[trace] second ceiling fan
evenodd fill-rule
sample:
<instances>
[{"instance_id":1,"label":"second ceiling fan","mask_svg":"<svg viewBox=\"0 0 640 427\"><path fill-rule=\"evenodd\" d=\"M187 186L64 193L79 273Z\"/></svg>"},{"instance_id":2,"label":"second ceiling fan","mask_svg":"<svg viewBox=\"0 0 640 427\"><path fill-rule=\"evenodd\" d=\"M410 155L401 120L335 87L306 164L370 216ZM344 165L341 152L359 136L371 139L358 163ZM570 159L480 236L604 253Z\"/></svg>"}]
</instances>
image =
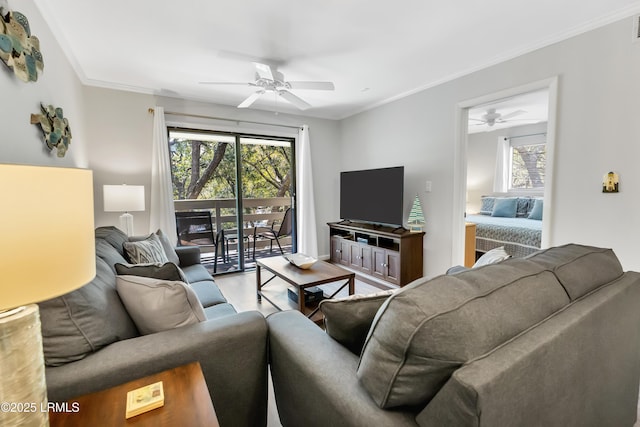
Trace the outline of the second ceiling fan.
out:
<instances>
[{"instance_id":1,"label":"second ceiling fan","mask_svg":"<svg viewBox=\"0 0 640 427\"><path fill-rule=\"evenodd\" d=\"M311 105L290 91L299 89L308 90L335 90L333 82L321 81L286 81L283 74L277 70L274 65L257 62L252 62L256 68L255 81L251 82L200 82L201 84L220 85L239 85L256 87L258 89L238 105L237 108L249 108L259 97L268 92L273 92L280 96L301 110L305 110L311 107Z\"/></svg>"}]
</instances>

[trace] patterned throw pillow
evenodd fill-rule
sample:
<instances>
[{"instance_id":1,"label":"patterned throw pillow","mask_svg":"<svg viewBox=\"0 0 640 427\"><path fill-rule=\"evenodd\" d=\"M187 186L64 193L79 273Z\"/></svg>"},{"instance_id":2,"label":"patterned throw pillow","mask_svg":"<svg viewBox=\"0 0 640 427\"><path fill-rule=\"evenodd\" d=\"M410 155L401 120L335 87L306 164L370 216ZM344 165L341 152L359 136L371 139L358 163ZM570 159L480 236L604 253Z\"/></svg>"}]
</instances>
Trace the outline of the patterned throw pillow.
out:
<instances>
[{"instance_id":1,"label":"patterned throw pillow","mask_svg":"<svg viewBox=\"0 0 640 427\"><path fill-rule=\"evenodd\" d=\"M480 211L479 213L483 215L490 215L492 214L495 201L495 197L482 196L481 201L481 206Z\"/></svg>"},{"instance_id":2,"label":"patterned throw pillow","mask_svg":"<svg viewBox=\"0 0 640 427\"><path fill-rule=\"evenodd\" d=\"M132 264L153 263L159 263L163 264L169 261L159 240L155 233L145 240L133 242L125 242L123 246L126 254Z\"/></svg>"}]
</instances>

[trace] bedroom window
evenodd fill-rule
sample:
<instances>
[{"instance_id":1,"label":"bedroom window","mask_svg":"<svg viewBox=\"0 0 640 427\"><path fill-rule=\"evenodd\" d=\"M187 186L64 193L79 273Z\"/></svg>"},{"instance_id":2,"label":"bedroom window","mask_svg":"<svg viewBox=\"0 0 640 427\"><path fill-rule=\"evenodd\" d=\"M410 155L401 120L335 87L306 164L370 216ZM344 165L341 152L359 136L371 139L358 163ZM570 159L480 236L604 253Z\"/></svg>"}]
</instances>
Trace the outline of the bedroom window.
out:
<instances>
[{"instance_id":1,"label":"bedroom window","mask_svg":"<svg viewBox=\"0 0 640 427\"><path fill-rule=\"evenodd\" d=\"M530 190L544 190L546 158L546 146L545 142L540 142L532 143L529 141L520 141L512 137L509 143L510 147L509 166L509 190L515 191Z\"/></svg>"}]
</instances>

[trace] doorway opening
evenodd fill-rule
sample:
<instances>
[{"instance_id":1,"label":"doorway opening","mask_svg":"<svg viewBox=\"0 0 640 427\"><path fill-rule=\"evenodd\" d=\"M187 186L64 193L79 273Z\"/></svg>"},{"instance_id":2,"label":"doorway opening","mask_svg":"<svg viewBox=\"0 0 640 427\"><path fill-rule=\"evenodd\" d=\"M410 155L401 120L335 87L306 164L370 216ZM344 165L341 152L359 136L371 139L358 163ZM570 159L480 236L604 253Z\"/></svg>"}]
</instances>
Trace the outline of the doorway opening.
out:
<instances>
[{"instance_id":1,"label":"doorway opening","mask_svg":"<svg viewBox=\"0 0 640 427\"><path fill-rule=\"evenodd\" d=\"M465 241L467 214L479 214L495 220L490 203L498 199L509 199L506 204L516 203L518 217L528 218L536 199L540 199L538 208L542 210L537 244L532 239L513 244L508 238L505 243L491 237L479 239L475 245L479 255L497 245L508 246L514 256L523 256L535 250L535 246L547 247L551 241L553 174L553 155L555 151L555 131L557 88L557 77L555 77L462 102L456 108L456 124L454 182L454 217L460 219L453 222L452 265L465 263Z\"/></svg>"}]
</instances>

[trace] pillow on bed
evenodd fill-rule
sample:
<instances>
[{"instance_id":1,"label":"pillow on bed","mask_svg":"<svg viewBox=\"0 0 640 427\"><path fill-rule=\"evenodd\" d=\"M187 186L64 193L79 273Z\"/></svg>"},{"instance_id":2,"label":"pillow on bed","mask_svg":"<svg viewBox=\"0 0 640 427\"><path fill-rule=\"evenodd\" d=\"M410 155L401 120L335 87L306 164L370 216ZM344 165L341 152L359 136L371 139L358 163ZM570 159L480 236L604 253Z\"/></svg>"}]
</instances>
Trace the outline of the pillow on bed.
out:
<instances>
[{"instance_id":1,"label":"pillow on bed","mask_svg":"<svg viewBox=\"0 0 640 427\"><path fill-rule=\"evenodd\" d=\"M517 209L517 198L499 198L495 200L495 201L493 210L491 216L496 217L502 217L515 218Z\"/></svg>"},{"instance_id":2,"label":"pillow on bed","mask_svg":"<svg viewBox=\"0 0 640 427\"><path fill-rule=\"evenodd\" d=\"M481 198L481 207L479 213L479 214L486 215L491 215L493 210L495 199L495 197L483 196Z\"/></svg>"},{"instance_id":3,"label":"pillow on bed","mask_svg":"<svg viewBox=\"0 0 640 427\"><path fill-rule=\"evenodd\" d=\"M543 204L543 200L541 199L535 199L534 202L533 207L527 219L542 220Z\"/></svg>"}]
</instances>

